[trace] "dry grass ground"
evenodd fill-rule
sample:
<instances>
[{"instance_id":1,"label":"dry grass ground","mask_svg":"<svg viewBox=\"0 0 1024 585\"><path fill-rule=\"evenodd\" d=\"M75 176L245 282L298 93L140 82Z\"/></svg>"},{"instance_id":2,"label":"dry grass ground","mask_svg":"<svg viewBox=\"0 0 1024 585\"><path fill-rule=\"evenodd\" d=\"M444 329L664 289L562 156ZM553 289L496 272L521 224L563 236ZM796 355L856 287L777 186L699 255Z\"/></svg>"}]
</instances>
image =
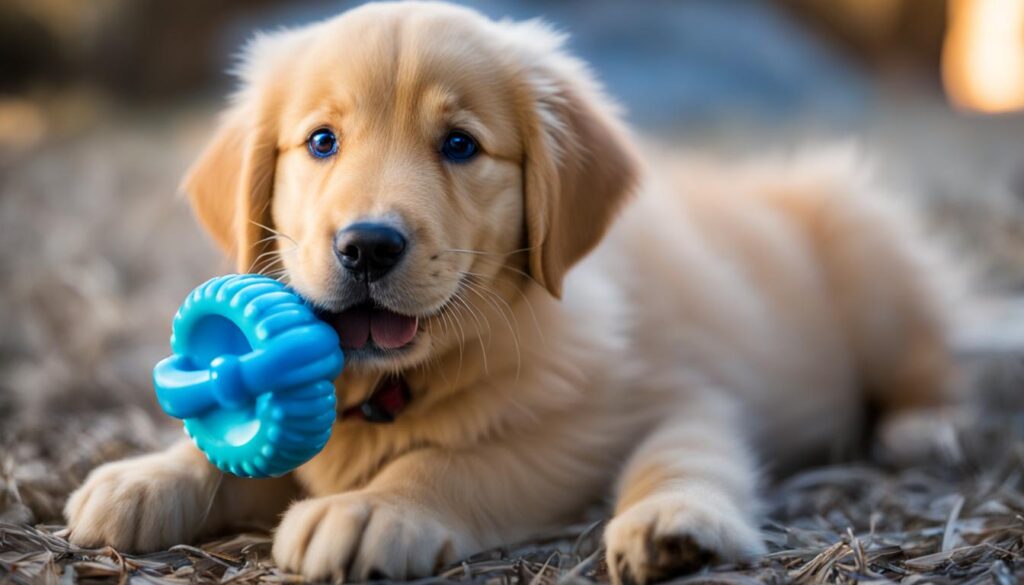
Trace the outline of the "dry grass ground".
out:
<instances>
[{"instance_id":1,"label":"dry grass ground","mask_svg":"<svg viewBox=\"0 0 1024 585\"><path fill-rule=\"evenodd\" d=\"M178 430L156 412L149 385L149 368L166 350L167 323L179 301L196 282L229 268L195 227L183 202L174 196L176 182L210 127L208 113L117 112L79 101L51 104L44 118L59 127L44 128L34 140L5 138L0 124L0 540L0 582L20 583L90 581L153 582L253 582L291 580L271 566L266 529L144 556L123 555L113 550L79 550L61 538L60 509L67 494L98 463L155 448L178 436ZM974 349L970 365L988 408L962 425L963 458L957 462L938 460L908 469L893 469L867 459L811 469L767 484L768 508L764 530L771 552L757 567L716 567L685 581L724 583L798 582L1013 583L1024 581L1024 413L1024 353L1015 345L1023 320L1004 319L996 326L974 327L964 341ZM1018 296L1024 285L1024 119L1014 118L985 121L954 118L931 106L896 106L885 109L861 133L893 182L918 194L931 225L984 275L991 291ZM605 580L606 574L599 546L600 512L594 518L546 538L478 556L429 581L544 583ZM753 143L748 135L726 131L716 135L690 137L695 143L728 151Z\"/></svg>"},{"instance_id":2,"label":"dry grass ground","mask_svg":"<svg viewBox=\"0 0 1024 585\"><path fill-rule=\"evenodd\" d=\"M691 583L816 583L820 582L989 583L1000 585L1021 582L1024 570L1024 420L991 417L964 436L967 456L961 464L936 463L898 471L864 463L828 466L804 471L769 488L769 508L764 529L771 553L758 565L749 567L716 567L681 581ZM218 582L249 583L291 581L295 577L278 573L269 558L270 539L266 529L247 532L144 556L123 555L113 549L85 550L68 545L56 524L30 524L35 513L53 518L64 494L93 463L150 446L157 431L146 415L127 410L73 424L43 439L27 436L19 441L4 467L4 481L13 498L0 521L0 579L15 583L62 582L67 579L167 583ZM567 527L563 531L516 546L481 554L426 582L523 583L602 582L607 576L599 544L600 520ZM36 448L47 443L57 450L49 453Z\"/></svg>"}]
</instances>

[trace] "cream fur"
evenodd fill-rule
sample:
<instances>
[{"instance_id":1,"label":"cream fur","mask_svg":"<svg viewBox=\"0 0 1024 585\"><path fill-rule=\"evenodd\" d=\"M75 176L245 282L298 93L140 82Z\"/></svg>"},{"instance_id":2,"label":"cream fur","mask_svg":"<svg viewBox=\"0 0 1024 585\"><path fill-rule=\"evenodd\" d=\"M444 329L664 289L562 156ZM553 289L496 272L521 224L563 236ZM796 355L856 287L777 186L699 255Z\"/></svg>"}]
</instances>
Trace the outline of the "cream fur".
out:
<instances>
[{"instance_id":1,"label":"cream fur","mask_svg":"<svg viewBox=\"0 0 1024 585\"><path fill-rule=\"evenodd\" d=\"M353 364L338 381L339 403L363 401L383 372L401 371L416 395L408 411L390 426L341 420L324 452L294 473L303 498L286 509L288 481L226 480L208 518L204 508L217 474L190 445L97 469L67 505L72 542L152 551L249 518L283 513L272 552L279 565L308 578L419 577L482 549L522 539L571 518L592 503L612 497L614 514L604 534L614 578L646 583L695 568L708 559L748 560L765 550L758 534L757 477L762 466L783 467L856 440L863 428L866 398L892 418L946 405L949 370L944 307L934 275L904 217L890 210L854 155L838 150L746 165L685 164L675 155L639 156L584 66L561 50L562 38L539 23L494 23L466 9L431 3L368 5L323 23L256 39L241 70L244 86L213 142L184 184L206 228L247 268L274 270L313 300L329 306L337 294L330 235L349 222L366 217L397 216L416 238L411 256L378 292L394 309L425 316L413 349L388 360ZM432 145L449 126L469 128L480 140L486 154L457 168L438 161ZM326 123L339 130L342 151L335 162L312 161L302 145L310 130Z\"/></svg>"}]
</instances>

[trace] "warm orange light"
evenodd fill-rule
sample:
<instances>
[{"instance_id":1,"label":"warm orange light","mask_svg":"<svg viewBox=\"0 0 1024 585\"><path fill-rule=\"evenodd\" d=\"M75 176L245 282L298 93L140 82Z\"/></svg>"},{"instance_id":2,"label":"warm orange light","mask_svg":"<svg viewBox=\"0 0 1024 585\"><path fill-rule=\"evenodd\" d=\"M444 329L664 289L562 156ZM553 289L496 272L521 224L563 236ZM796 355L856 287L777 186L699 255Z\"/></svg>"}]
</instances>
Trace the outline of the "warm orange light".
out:
<instances>
[{"instance_id":1,"label":"warm orange light","mask_svg":"<svg viewBox=\"0 0 1024 585\"><path fill-rule=\"evenodd\" d=\"M949 23L943 50L942 73L947 95L958 107L988 113L1000 113L1024 108L1024 0L951 0L949 6Z\"/></svg>"}]
</instances>

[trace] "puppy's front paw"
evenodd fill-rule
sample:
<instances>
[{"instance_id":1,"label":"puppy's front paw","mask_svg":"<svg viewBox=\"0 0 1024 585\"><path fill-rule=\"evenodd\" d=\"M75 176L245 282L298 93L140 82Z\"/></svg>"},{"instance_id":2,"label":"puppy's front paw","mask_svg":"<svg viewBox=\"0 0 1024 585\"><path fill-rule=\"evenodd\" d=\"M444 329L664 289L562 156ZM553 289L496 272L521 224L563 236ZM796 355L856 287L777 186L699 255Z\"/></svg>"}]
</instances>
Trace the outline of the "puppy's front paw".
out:
<instances>
[{"instance_id":1,"label":"puppy's front paw","mask_svg":"<svg viewBox=\"0 0 1024 585\"><path fill-rule=\"evenodd\" d=\"M640 502L612 519L605 531L606 555L613 582L645 584L696 571L705 565L715 562L731 562L755 558L764 553L764 544L758 533L731 503L714 498L690 497L679 494L665 494L652 497Z\"/></svg>"},{"instance_id":2,"label":"puppy's front paw","mask_svg":"<svg viewBox=\"0 0 1024 585\"><path fill-rule=\"evenodd\" d=\"M301 573L307 579L335 578L350 581L364 581L371 578L386 578L398 580L429 576L468 553L471 537L453 523L447 523L435 513L402 497L378 493L352 492L299 502L286 513L275 534L273 552L274 560L284 570Z\"/></svg>"},{"instance_id":3,"label":"puppy's front paw","mask_svg":"<svg viewBox=\"0 0 1024 585\"><path fill-rule=\"evenodd\" d=\"M108 546L127 552L149 552L190 541L198 533L214 487L205 468L201 465L165 452L107 464L94 470L79 489L71 495L65 508L70 543L88 548Z\"/></svg>"}]
</instances>

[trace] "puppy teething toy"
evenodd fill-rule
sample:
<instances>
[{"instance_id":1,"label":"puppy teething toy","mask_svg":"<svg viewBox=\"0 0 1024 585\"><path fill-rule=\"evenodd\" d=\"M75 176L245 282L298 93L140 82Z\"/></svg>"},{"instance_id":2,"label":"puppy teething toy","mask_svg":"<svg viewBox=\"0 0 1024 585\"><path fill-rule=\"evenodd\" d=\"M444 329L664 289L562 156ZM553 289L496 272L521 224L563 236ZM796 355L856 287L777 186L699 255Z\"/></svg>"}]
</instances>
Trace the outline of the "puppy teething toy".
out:
<instances>
[{"instance_id":1,"label":"puppy teething toy","mask_svg":"<svg viewBox=\"0 0 1024 585\"><path fill-rule=\"evenodd\" d=\"M335 417L334 381L345 363L334 328L321 321L298 295L279 282L259 275L231 275L212 279L193 290L179 308L172 325L171 354L154 367L154 383L159 404L168 415L184 420L185 431L216 467L242 477L272 477L282 475L309 460L326 445Z\"/></svg>"}]
</instances>

